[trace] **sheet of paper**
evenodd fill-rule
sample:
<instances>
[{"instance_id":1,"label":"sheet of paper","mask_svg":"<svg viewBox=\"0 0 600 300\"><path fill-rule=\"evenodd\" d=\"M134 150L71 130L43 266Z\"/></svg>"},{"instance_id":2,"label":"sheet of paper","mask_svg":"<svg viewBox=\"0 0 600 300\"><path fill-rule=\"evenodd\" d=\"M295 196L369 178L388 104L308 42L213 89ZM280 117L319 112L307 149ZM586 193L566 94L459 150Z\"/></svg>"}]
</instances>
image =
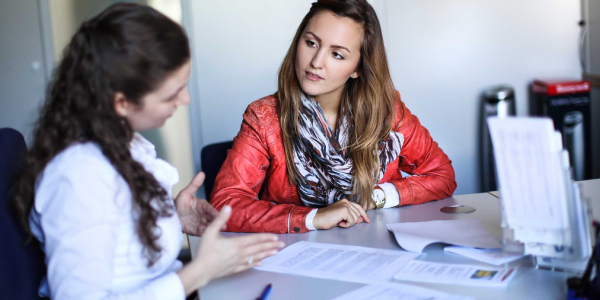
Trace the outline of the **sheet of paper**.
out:
<instances>
[{"instance_id":1,"label":"sheet of paper","mask_svg":"<svg viewBox=\"0 0 600 300\"><path fill-rule=\"evenodd\" d=\"M490 264L495 265L499 265L507 263L521 258L526 255L522 253L506 252L502 249L481 249L465 247L455 246L451 246L446 248L445 246L444 251L457 254L463 256L476 260Z\"/></svg>"},{"instance_id":2,"label":"sheet of paper","mask_svg":"<svg viewBox=\"0 0 600 300\"><path fill-rule=\"evenodd\" d=\"M569 227L564 174L561 159L562 143L560 133L555 132L552 121L548 118L488 118L488 123L492 140L500 190L508 225L516 230L521 226L549 230L563 230ZM541 240L537 240L534 234L522 240L547 243L548 239L561 234L543 236ZM557 245L564 241L556 240Z\"/></svg>"},{"instance_id":3,"label":"sheet of paper","mask_svg":"<svg viewBox=\"0 0 600 300\"><path fill-rule=\"evenodd\" d=\"M368 285L345 294L332 300L371 300L375 299L380 300L472 300L473 298L469 297L453 295L430 289L399 283L384 283L386 284Z\"/></svg>"},{"instance_id":4,"label":"sheet of paper","mask_svg":"<svg viewBox=\"0 0 600 300\"><path fill-rule=\"evenodd\" d=\"M412 222L387 224L387 228L393 232L399 245L404 249L413 252L421 253L426 246L433 243L446 243L460 246L480 248L501 248L502 244L488 233L477 219L461 219L457 220L442 220L422 222Z\"/></svg>"},{"instance_id":5,"label":"sheet of paper","mask_svg":"<svg viewBox=\"0 0 600 300\"><path fill-rule=\"evenodd\" d=\"M394 279L421 282L441 283L452 284L482 286L493 286L502 287L507 286L509 281L516 275L516 268L491 268L468 265L435 263L416 260L412 260L405 265L394 277Z\"/></svg>"},{"instance_id":6,"label":"sheet of paper","mask_svg":"<svg viewBox=\"0 0 600 300\"><path fill-rule=\"evenodd\" d=\"M346 281L365 283L377 283L389 280L409 261L418 255L402 251L388 250L354 246L320 243L301 241L287 247L277 254L262 261L262 265L256 269L267 271Z\"/></svg>"}]
</instances>

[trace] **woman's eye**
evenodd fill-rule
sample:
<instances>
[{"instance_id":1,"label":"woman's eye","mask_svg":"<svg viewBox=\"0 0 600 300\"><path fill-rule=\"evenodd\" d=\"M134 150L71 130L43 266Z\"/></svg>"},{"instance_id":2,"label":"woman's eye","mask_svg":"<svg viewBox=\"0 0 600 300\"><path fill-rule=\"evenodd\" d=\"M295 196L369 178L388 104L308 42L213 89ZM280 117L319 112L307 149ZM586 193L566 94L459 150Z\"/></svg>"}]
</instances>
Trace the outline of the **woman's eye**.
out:
<instances>
[{"instance_id":1,"label":"woman's eye","mask_svg":"<svg viewBox=\"0 0 600 300\"><path fill-rule=\"evenodd\" d=\"M344 57L338 53L337 52L333 52L332 54L334 58L342 60L340 59L344 59Z\"/></svg>"},{"instance_id":2,"label":"woman's eye","mask_svg":"<svg viewBox=\"0 0 600 300\"><path fill-rule=\"evenodd\" d=\"M307 40L306 42L309 47L313 47L313 48L317 46L316 43L310 40Z\"/></svg>"},{"instance_id":3,"label":"woman's eye","mask_svg":"<svg viewBox=\"0 0 600 300\"><path fill-rule=\"evenodd\" d=\"M177 100L177 97L178 93L166 99L165 102L171 102L175 100L176 98Z\"/></svg>"}]
</instances>

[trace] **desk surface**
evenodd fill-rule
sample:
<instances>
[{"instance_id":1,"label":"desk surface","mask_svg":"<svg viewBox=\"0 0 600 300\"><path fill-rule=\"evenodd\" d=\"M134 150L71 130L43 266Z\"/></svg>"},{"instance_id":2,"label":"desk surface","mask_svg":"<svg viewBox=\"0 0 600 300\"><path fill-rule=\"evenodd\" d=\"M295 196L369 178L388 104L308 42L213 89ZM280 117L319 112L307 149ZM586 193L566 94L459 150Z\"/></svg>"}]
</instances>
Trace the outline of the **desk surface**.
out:
<instances>
[{"instance_id":1,"label":"desk surface","mask_svg":"<svg viewBox=\"0 0 600 300\"><path fill-rule=\"evenodd\" d=\"M386 249L400 250L395 238L386 228L387 223L473 218L479 219L490 234L501 237L499 206L498 198L488 193L461 195L420 205L372 211L368 212L372 224L359 224L347 229L337 228L321 231L314 231L303 234L280 234L280 239L289 245L299 241L306 241L352 245ZM220 299L253 299L259 295L268 282L274 284L269 300L286 299L330 299L363 286L362 284L253 270L216 280L200 290L201 300ZM409 282L402 282L459 295L471 296L477 299L566 299L565 279L572 274L530 268L528 259L519 261L522 265L513 281L505 288L491 288ZM444 252L440 245L433 245L426 248L424 252L418 259L435 262L456 263L486 265L470 259ZM600 179L580 182L584 197L591 198L596 218L600 217ZM451 204L468 205L476 208L476 212L466 215L452 215L441 213L438 209ZM192 249L196 249L198 241L192 242ZM239 235L236 233L222 233L226 236Z\"/></svg>"}]
</instances>

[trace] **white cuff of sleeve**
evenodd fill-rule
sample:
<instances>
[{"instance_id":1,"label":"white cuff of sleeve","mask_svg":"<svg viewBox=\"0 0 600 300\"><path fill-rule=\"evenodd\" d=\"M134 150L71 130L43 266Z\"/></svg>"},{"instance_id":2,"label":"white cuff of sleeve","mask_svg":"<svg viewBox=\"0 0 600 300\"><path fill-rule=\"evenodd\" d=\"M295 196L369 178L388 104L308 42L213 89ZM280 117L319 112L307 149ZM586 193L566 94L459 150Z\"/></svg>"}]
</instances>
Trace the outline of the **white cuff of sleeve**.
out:
<instances>
[{"instance_id":1,"label":"white cuff of sleeve","mask_svg":"<svg viewBox=\"0 0 600 300\"><path fill-rule=\"evenodd\" d=\"M314 209L307 215L305 223L308 230L313 231L311 230L316 230L316 229L313 224L313 221L318 209Z\"/></svg>"},{"instance_id":2,"label":"white cuff of sleeve","mask_svg":"<svg viewBox=\"0 0 600 300\"><path fill-rule=\"evenodd\" d=\"M394 184L389 182L387 183L379 184L378 186L384 191L386 199L386 202L383 208L387 208L394 207L398 206L400 203L400 196L398 191Z\"/></svg>"},{"instance_id":3,"label":"white cuff of sleeve","mask_svg":"<svg viewBox=\"0 0 600 300\"><path fill-rule=\"evenodd\" d=\"M185 299L186 297L184 288L182 283L178 275L174 272L161 277L153 281L149 286L155 299Z\"/></svg>"}]
</instances>

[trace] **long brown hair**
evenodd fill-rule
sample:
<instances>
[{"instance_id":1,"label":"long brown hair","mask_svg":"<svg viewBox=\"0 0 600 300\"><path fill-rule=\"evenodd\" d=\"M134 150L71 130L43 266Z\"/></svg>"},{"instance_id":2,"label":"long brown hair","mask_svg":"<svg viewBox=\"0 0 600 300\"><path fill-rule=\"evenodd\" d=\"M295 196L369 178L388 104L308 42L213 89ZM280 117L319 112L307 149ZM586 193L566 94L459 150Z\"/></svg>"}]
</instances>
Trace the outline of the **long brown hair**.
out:
<instances>
[{"instance_id":1,"label":"long brown hair","mask_svg":"<svg viewBox=\"0 0 600 300\"><path fill-rule=\"evenodd\" d=\"M387 138L395 120L395 89L391 79L380 24L374 9L366 0L319 0L314 3L298 28L279 71L277 96L279 118L285 152L288 176L292 184L296 184L301 176L294 163L293 144L298 135L298 120L300 104L300 88L295 69L295 63L298 44L307 24L314 16L323 11L330 11L340 17L347 17L362 25L364 34L361 43L361 56L357 68L358 78L348 80L343 88L341 103L349 104L354 122L354 130L349 133L349 147L348 152L353 161L353 199L359 199L361 205L366 209L371 198L371 194L378 177L380 165L378 154L379 142Z\"/></svg>"},{"instance_id":2,"label":"long brown hair","mask_svg":"<svg viewBox=\"0 0 600 300\"><path fill-rule=\"evenodd\" d=\"M189 40L180 25L148 6L129 3L119 3L111 6L81 26L65 49L61 63L54 71L53 80L48 86L46 98L35 127L33 145L26 157L24 170L14 188L13 203L22 224L31 236L27 220L35 199L35 181L50 161L62 151L75 142L95 142L106 157L127 183L131 191L137 235L144 247L144 254L150 266L159 259L161 248L157 241L160 236L156 229L158 218L172 214L172 205L167 202L167 194L154 177L132 158L129 148L134 132L127 120L119 116L114 110L114 96L117 91L123 93L128 101L138 106L143 105L142 98L148 93L156 89L173 72L185 64L190 59Z\"/></svg>"}]
</instances>

